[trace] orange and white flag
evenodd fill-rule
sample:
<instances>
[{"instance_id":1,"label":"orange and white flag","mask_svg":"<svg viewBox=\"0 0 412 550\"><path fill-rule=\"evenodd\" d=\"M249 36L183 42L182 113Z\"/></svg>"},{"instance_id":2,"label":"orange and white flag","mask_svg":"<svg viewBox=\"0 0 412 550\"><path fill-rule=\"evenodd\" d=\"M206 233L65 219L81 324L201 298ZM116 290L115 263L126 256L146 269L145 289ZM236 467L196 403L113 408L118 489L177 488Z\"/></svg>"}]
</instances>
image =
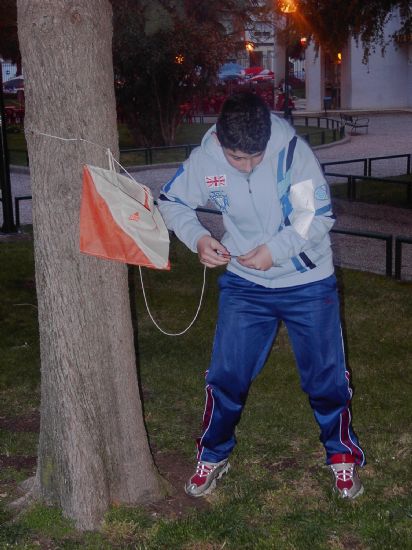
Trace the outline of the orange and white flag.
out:
<instances>
[{"instance_id":1,"label":"orange and white flag","mask_svg":"<svg viewBox=\"0 0 412 550\"><path fill-rule=\"evenodd\" d=\"M103 258L156 269L170 270L169 253L169 233L155 204L150 189L130 178L117 173L114 169L110 170L85 164L83 171L83 184L80 217L80 251L87 254Z\"/></svg>"}]
</instances>

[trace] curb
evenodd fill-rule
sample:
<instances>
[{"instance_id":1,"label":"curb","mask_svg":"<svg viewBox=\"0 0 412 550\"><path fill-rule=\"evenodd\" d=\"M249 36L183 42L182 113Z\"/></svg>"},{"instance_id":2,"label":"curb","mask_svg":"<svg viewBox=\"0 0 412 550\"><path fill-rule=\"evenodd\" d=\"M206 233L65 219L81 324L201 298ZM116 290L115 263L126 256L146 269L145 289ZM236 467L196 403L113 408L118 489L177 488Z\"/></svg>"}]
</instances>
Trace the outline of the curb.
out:
<instances>
[{"instance_id":1,"label":"curb","mask_svg":"<svg viewBox=\"0 0 412 550\"><path fill-rule=\"evenodd\" d=\"M19 174L30 174L30 170L28 166L12 165L11 166L10 164L9 169L11 173Z\"/></svg>"},{"instance_id":2,"label":"curb","mask_svg":"<svg viewBox=\"0 0 412 550\"><path fill-rule=\"evenodd\" d=\"M312 150L316 150L327 149L337 146L347 143L351 141L351 136L347 136L339 140L331 143L315 146L312 147Z\"/></svg>"}]
</instances>

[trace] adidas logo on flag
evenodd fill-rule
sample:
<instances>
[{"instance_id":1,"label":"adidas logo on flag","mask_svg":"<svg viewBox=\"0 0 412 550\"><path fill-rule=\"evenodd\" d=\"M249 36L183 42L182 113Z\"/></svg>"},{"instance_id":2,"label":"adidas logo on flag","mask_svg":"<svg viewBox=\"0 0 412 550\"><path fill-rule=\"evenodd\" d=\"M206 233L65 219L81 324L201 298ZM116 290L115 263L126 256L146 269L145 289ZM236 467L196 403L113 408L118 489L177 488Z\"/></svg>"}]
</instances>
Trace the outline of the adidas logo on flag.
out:
<instances>
[{"instance_id":1,"label":"adidas logo on flag","mask_svg":"<svg viewBox=\"0 0 412 550\"><path fill-rule=\"evenodd\" d=\"M139 212L135 212L135 213L131 215L128 219L131 221L139 221L140 217L140 216Z\"/></svg>"}]
</instances>

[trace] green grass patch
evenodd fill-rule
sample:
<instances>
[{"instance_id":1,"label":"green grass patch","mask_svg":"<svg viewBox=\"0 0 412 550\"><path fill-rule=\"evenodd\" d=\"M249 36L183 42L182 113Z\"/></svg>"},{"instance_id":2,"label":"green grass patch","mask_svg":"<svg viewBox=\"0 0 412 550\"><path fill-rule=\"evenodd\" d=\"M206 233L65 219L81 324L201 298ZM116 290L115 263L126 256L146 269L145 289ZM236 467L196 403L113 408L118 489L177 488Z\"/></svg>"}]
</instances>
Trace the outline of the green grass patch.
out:
<instances>
[{"instance_id":1,"label":"green grass patch","mask_svg":"<svg viewBox=\"0 0 412 550\"><path fill-rule=\"evenodd\" d=\"M57 539L65 537L75 531L71 521L63 517L61 511L57 509L36 504L29 508L23 515L20 520L20 522L23 528L39 532L44 536Z\"/></svg>"},{"instance_id":2,"label":"green grass patch","mask_svg":"<svg viewBox=\"0 0 412 550\"><path fill-rule=\"evenodd\" d=\"M367 453L368 464L362 473L366 493L355 502L342 502L332 495L330 473L326 467L317 429L306 396L302 393L286 331L282 328L264 370L252 386L247 405L237 430L238 444L231 458L232 468L209 498L206 509L194 508L182 514L167 516L142 507L116 507L108 511L101 533L78 533L57 509L36 505L17 519L1 503L12 497L0 499L0 548L33 548L44 547L68 549L123 548L166 549L337 549L350 548L365 549L410 548L412 537L412 469L410 420L412 416L412 387L410 323L412 316L412 284L362 272L338 270L348 362L355 390L353 404L354 426ZM145 418L152 448L173 460L177 456L188 464L195 461L194 439L199 433L204 400L204 372L208 367L217 309L217 278L222 270L208 270L206 294L199 319L185 336L171 338L158 332L147 315L138 282L136 296L139 371L143 389ZM12 304L23 302L35 304L35 288L25 283L33 278L33 257L30 240L0 244L0 291L6 304L2 311L1 355L3 380L0 411L0 417L18 416L33 410L39 379L39 368L36 317L23 308L13 308ZM144 270L143 275L149 303L155 318L168 332L181 331L189 322L195 313L201 289L203 270L196 257L173 239L171 250L172 272ZM36 434L3 430L0 440L0 454L31 456L35 449ZM26 471L5 467L0 480L0 494L12 492L13 484L21 480ZM21 341L30 342L35 353L15 357L9 350Z\"/></svg>"},{"instance_id":3,"label":"green grass patch","mask_svg":"<svg viewBox=\"0 0 412 550\"><path fill-rule=\"evenodd\" d=\"M144 150L133 152L123 152L120 159L121 163L126 166L179 162L184 161L191 149L183 146L200 144L202 137L212 124L206 123L197 123L191 124L185 123L178 128L176 136L175 145L169 148L152 148L150 153ZM11 164L25 166L27 165L27 148L24 133L22 129L16 128L16 131L8 132L7 139L10 161ZM314 146L334 141L332 130L325 130L314 127L305 127L297 125L296 128L297 134L305 136L311 146ZM125 124L119 124L118 128L119 134L119 144L120 148L135 148L133 137Z\"/></svg>"},{"instance_id":4,"label":"green grass patch","mask_svg":"<svg viewBox=\"0 0 412 550\"><path fill-rule=\"evenodd\" d=\"M37 434L24 432L20 433L17 433L6 430L2 430L0 433L0 455L11 456L20 456L24 455L35 456L37 451L37 444L38 438Z\"/></svg>"},{"instance_id":5,"label":"green grass patch","mask_svg":"<svg viewBox=\"0 0 412 550\"><path fill-rule=\"evenodd\" d=\"M18 131L8 132L7 135L7 142L9 154L9 160L11 165L27 166L27 147L24 134L23 129L19 129Z\"/></svg>"},{"instance_id":6,"label":"green grass patch","mask_svg":"<svg viewBox=\"0 0 412 550\"><path fill-rule=\"evenodd\" d=\"M332 129L320 128L316 127L296 125L295 128L297 134L303 137L311 147L332 143L339 140L339 133L340 132L336 131L336 140L335 135Z\"/></svg>"},{"instance_id":7,"label":"green grass patch","mask_svg":"<svg viewBox=\"0 0 412 550\"><path fill-rule=\"evenodd\" d=\"M124 152L121 155L121 163L127 166L134 165L152 164L174 162L182 162L188 155L191 149L184 146L191 145L199 145L204 134L213 125L208 123L196 123L194 124L184 124L180 126L177 132L175 146L168 148L154 148L150 151ZM333 131L329 129L325 129L314 127L297 125L295 128L298 135L302 135L311 146L317 146L335 141ZM123 124L120 133L120 147L133 147L132 143L132 139L126 127Z\"/></svg>"},{"instance_id":8,"label":"green grass patch","mask_svg":"<svg viewBox=\"0 0 412 550\"><path fill-rule=\"evenodd\" d=\"M0 394L6 394L10 391L9 397L5 396L0 402L0 413L4 413L4 403L7 408L13 403L13 390L19 395L26 394L28 398L27 405L33 404L33 392L39 384L39 351L37 317L37 308L35 292L33 249L31 239L27 238L18 242L0 244L0 286L1 290L0 311L1 324L0 339Z\"/></svg>"},{"instance_id":9,"label":"green grass patch","mask_svg":"<svg viewBox=\"0 0 412 550\"><path fill-rule=\"evenodd\" d=\"M408 190L408 183L412 188L412 175L403 175L391 178L383 178L379 180L357 180L356 185L356 200L367 202L373 204L382 204L406 208L412 208L412 192ZM348 199L348 194L347 183L340 183L331 185L331 193L333 198ZM399 180L406 183L398 183Z\"/></svg>"}]
</instances>

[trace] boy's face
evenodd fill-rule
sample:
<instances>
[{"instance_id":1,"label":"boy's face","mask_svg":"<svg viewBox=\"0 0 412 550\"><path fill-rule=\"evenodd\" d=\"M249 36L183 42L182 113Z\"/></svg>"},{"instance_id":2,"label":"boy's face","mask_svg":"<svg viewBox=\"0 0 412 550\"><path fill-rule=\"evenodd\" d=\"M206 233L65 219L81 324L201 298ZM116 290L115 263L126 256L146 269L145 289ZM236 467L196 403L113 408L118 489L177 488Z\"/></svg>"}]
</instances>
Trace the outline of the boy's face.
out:
<instances>
[{"instance_id":1,"label":"boy's face","mask_svg":"<svg viewBox=\"0 0 412 550\"><path fill-rule=\"evenodd\" d=\"M222 148L223 152L226 159L230 165L242 173L248 174L262 161L265 151L260 152L252 154L245 153L239 150L233 150L223 147Z\"/></svg>"}]
</instances>

